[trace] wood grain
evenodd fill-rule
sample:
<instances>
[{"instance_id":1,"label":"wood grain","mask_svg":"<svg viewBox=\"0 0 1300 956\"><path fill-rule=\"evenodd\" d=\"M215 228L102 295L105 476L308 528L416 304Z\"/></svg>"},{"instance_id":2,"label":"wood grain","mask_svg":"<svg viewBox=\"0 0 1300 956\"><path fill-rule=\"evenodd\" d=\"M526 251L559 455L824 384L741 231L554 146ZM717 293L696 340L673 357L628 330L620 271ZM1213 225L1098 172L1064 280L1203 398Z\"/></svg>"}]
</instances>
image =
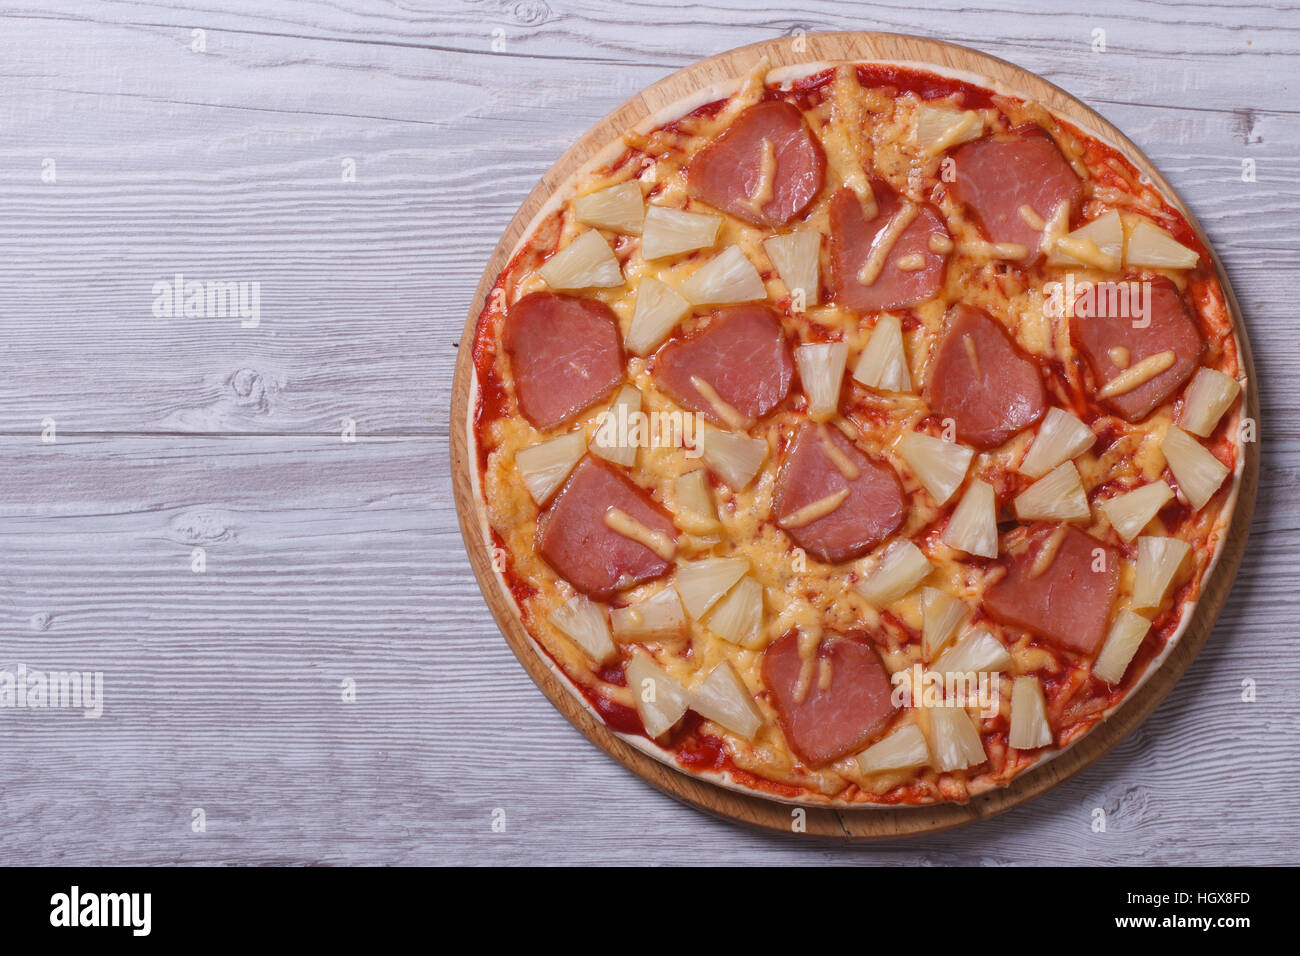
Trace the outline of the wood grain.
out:
<instances>
[{"instance_id":1,"label":"wood grain","mask_svg":"<svg viewBox=\"0 0 1300 956\"><path fill-rule=\"evenodd\" d=\"M0 712L5 784L0 790L0 850L8 861L38 863L720 863L735 864L1295 863L1300 824L1290 800L1300 729L1300 653L1294 635L1300 537L1293 506L1300 475L1300 400L1291 287L1300 259L1300 130L1293 102L1300 51L1300 13L1293 5L1103 1L1064 11L1030 0L916 5L799 0L771 8L734 0L675 5L574 0L438 0L434 3L46 0L0 7L0 552L0 662L104 669L106 716ZM691 61L796 30L891 29L962 42L1029 68L1082 98L1136 140L1199 215L1235 284L1255 348L1265 451L1251 538L1237 583L1206 647L1151 718L1100 762L1015 812L962 829L892 844L844 846L741 828L683 808L600 754L539 696L487 613L459 539L447 461L450 382L462 322L485 261L537 178L586 128L631 95ZM258 330L151 317L149 287L178 268L199 278L261 279L269 308ZM189 572L190 549L207 542L207 574ZM58 443L39 443L43 417L59 421ZM343 416L357 420L357 444L337 440ZM356 677L357 702L341 704L338 682ZM341 183L342 158L357 159L357 182ZM40 182L43 159L57 160L58 183ZM1107 29L1107 53L1091 52L1092 29ZM207 808L207 832L191 830L192 808ZM1258 162L1258 181L1241 182L1242 158ZM193 28L206 29L207 53L191 51ZM1108 832L1090 830L1094 809L1105 810ZM1254 680L1259 699L1243 703L1241 681ZM505 833L491 828L495 808L508 815Z\"/></svg>"},{"instance_id":2,"label":"wood grain","mask_svg":"<svg viewBox=\"0 0 1300 956\"><path fill-rule=\"evenodd\" d=\"M1141 724L1179 679L1206 640L1227 598L1244 552L1258 485L1259 443L1243 447L1244 464L1228 534L1184 633L1166 660L1116 712L1074 746L1002 788L976 797L966 804L899 808L800 808L716 786L642 752L605 726L529 636L505 582L493 569L484 508L476 484L478 455L472 431L475 397L472 341L486 297L541 209L588 162L649 117L675 118L699 91L740 79L762 61L772 68L818 62L909 62L976 74L1039 103L1123 151L1182 212L1208 243L1195 219L1156 168L1118 129L1057 87L1009 63L960 46L917 37L875 33L835 33L766 41L708 58L662 80L618 107L587 132L551 167L512 220L489 261L468 314L453 385L451 445L453 488L471 563L488 604L516 656L550 700L584 734L618 762L669 795L709 813L778 832L798 831L825 838L876 840L936 832L995 816L1049 790L1101 757ZM1232 289L1216 259L1218 275L1233 314L1242 369L1248 381L1256 380L1249 342ZM1252 388L1245 393L1247 414L1258 421L1259 405Z\"/></svg>"}]
</instances>

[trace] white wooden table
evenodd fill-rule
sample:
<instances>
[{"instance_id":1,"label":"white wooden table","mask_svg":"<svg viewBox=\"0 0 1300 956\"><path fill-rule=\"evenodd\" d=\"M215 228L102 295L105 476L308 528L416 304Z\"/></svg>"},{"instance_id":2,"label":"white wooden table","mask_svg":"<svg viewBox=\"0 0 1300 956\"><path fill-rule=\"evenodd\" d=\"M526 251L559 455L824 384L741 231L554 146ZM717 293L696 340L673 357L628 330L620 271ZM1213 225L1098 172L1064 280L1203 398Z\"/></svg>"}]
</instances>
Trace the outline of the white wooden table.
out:
<instances>
[{"instance_id":1,"label":"white wooden table","mask_svg":"<svg viewBox=\"0 0 1300 956\"><path fill-rule=\"evenodd\" d=\"M0 855L8 862L67 863L1118 862L1297 862L1300 651L1298 647L1300 399L1294 282L1300 266L1300 11L1284 4L1094 2L1092 12L1038 13L1039 0L999 0L985 12L957 2L856 4L800 0L772 7L734 0L698 5L579 0L210 1L191 10L160 3L51 0L0 8L0 667L104 672L104 716L92 721L71 710L0 709ZM551 708L512 657L487 612L462 551L448 479L448 402L454 351L472 291L500 231L545 168L589 125L638 89L697 58L794 29L873 29L923 33L971 45L1036 71L1081 97L1133 136L1178 187L1218 245L1246 314L1261 379L1264 470L1248 554L1233 597L1205 651L1151 721L1105 760L1042 799L984 825L902 844L849 848L745 831L677 805L606 759ZM260 321L154 315L155 282L187 279L260 283ZM1093 832L1096 807L1106 810L1106 832Z\"/></svg>"}]
</instances>

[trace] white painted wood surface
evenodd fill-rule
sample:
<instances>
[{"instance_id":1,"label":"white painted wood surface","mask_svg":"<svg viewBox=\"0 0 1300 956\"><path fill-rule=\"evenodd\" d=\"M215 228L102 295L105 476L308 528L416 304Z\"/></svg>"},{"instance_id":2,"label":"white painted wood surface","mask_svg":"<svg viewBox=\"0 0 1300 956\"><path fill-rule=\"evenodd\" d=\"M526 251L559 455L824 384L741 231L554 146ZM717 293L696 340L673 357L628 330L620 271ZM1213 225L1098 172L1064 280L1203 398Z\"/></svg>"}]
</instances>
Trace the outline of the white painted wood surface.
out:
<instances>
[{"instance_id":1,"label":"white painted wood surface","mask_svg":"<svg viewBox=\"0 0 1300 956\"><path fill-rule=\"evenodd\" d=\"M1292 4L1101 2L1044 13L1036 0L995 0L988 11L942 0L923 13L910 3L628 3L558 0L415 0L407 3L216 0L200 5L52 0L0 9L0 665L104 671L105 715L96 721L63 711L0 710L0 854L11 863L518 863L669 862L1128 863L1297 862L1300 653L1298 647L1300 400L1294 285L1300 262L1300 13ZM971 45L1035 70L1084 99L1129 133L1168 174L1215 239L1247 316L1261 379L1264 467L1250 548L1232 599L1204 653L1150 721L1108 758L1042 799L986 824L904 844L850 848L747 832L675 804L607 760L552 710L513 659L487 613L461 549L447 474L448 401L454 349L473 288L501 229L541 173L585 128L638 89L694 59L782 32L860 28L924 33ZM191 279L260 282L262 320L155 318L152 285L179 271ZM206 549L206 573L191 573L194 547ZM1257 182L1241 182L1242 160L1256 161ZM1095 807L1107 811L1107 832L1092 832ZM356 421L357 441L341 440L342 419ZM41 442L44 419L53 419L57 442ZM205 810L206 833L192 830L193 809ZM1095 29L1105 30L1107 52L1092 52ZM344 680L355 680L356 703L342 702ZM1245 679L1256 682L1257 701L1241 701Z\"/></svg>"}]
</instances>

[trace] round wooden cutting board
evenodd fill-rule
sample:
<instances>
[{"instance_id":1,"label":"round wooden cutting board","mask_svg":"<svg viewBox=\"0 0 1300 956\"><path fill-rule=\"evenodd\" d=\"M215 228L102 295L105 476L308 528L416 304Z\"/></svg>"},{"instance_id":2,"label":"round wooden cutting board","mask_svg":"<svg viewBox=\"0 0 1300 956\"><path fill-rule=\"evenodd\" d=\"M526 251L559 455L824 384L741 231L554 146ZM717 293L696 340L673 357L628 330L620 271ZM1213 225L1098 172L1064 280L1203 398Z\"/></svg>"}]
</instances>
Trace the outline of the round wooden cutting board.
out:
<instances>
[{"instance_id":1,"label":"round wooden cutting board","mask_svg":"<svg viewBox=\"0 0 1300 956\"><path fill-rule=\"evenodd\" d=\"M452 478L462 531L478 584L513 652L555 707L606 753L664 792L703 811L768 829L849 840L885 839L945 829L998 814L1054 786L1105 754L1143 721L1178 680L1206 640L1227 597L1243 553L1256 494L1259 465L1259 443L1245 444L1234 510L1227 539L1203 583L1202 593L1186 629L1162 664L1115 713L1073 746L1016 779L1010 786L973 798L969 803L897 808L830 809L794 806L726 789L674 769L624 742L588 710L530 638L492 566L476 485L477 454L471 443L472 349L476 324L486 296L536 214L572 174L630 128L707 88L745 75L765 56L772 69L828 61L889 61L976 74L1027 99L1035 100L1087 133L1121 150L1187 218L1209 250L1200 226L1153 164L1118 130L1078 100L1034 74L999 59L960 46L912 36L874 33L834 33L781 38L736 49L698 62L658 82L605 117L558 160L524 202L493 253L472 301L455 371L451 413ZM1222 267L1210 249L1233 318L1242 370L1247 380L1243 413L1258 422L1259 412L1251 352L1238 306Z\"/></svg>"}]
</instances>

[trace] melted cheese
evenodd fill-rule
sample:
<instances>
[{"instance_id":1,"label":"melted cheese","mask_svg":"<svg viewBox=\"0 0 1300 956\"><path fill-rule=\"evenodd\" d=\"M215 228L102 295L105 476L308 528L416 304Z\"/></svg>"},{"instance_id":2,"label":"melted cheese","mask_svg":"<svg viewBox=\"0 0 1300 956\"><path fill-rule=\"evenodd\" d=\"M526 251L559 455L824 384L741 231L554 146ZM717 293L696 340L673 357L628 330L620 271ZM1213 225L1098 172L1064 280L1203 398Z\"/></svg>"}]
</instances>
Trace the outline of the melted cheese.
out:
<instances>
[{"instance_id":1,"label":"melted cheese","mask_svg":"<svg viewBox=\"0 0 1300 956\"><path fill-rule=\"evenodd\" d=\"M860 284L870 286L877 280L892 249L901 236L916 218L918 214L918 206L907 201L894 215L884 229L879 232L873 242L867 258L857 276L857 280Z\"/></svg>"},{"instance_id":2,"label":"melted cheese","mask_svg":"<svg viewBox=\"0 0 1300 956\"><path fill-rule=\"evenodd\" d=\"M1055 239L1055 247L1066 254L1083 263L1102 269L1113 269L1116 265L1115 259L1102 251L1091 237L1077 237L1063 236Z\"/></svg>"},{"instance_id":3,"label":"melted cheese","mask_svg":"<svg viewBox=\"0 0 1300 956\"><path fill-rule=\"evenodd\" d=\"M611 507L604 515L604 522L607 527L624 537L641 544L653 552L663 560L670 561L676 556L677 547L672 538L662 532L655 531L620 509Z\"/></svg>"},{"instance_id":4,"label":"melted cheese","mask_svg":"<svg viewBox=\"0 0 1300 956\"><path fill-rule=\"evenodd\" d=\"M1070 204L1067 200L1058 203L1048 220L1043 224L1039 250L1044 255L1049 255L1055 247L1056 243L1068 234L1070 208Z\"/></svg>"},{"instance_id":5,"label":"melted cheese","mask_svg":"<svg viewBox=\"0 0 1300 956\"><path fill-rule=\"evenodd\" d=\"M759 181L754 192L748 199L748 204L755 213L761 216L763 207L772 200L775 194L776 155L774 143L769 138L764 138L761 145L760 176Z\"/></svg>"},{"instance_id":6,"label":"melted cheese","mask_svg":"<svg viewBox=\"0 0 1300 956\"><path fill-rule=\"evenodd\" d=\"M904 338L917 394L881 395L848 392L833 425L870 457L893 463L911 503L899 534L921 543L934 567L926 582L977 608L984 590L1005 574L1004 568L964 563L954 552L926 544L925 532L952 510L931 506L893 450L899 438L930 414L922 398L949 304L963 299L1002 321L1020 348L1062 367L1060 388L1081 394L1088 390L1065 317L1049 315L1042 283L1064 273L1037 266L1027 280L1000 260L1027 258L1024 246L988 243L948 190L941 189L941 160L911 143L919 98L859 86L855 69L845 65L803 111L827 155L827 183L797 228L829 235L829 199L841 186L853 189L870 220L877 212L869 177L880 177L908 203L936 202L951 237L933 236L928 248L949 258L940 294L912 309ZM801 693L833 679L815 655L823 634L868 630L891 674L921 662L919 596L910 594L882 613L865 602L850 584L851 566L824 565L799 551L771 519L780 441L804 420L797 398L750 429L774 450L754 481L741 491L715 485L718 520L675 542L682 558L745 557L763 593L764 616L756 639L742 647L720 639L699 621L688 620L686 636L643 645L661 668L684 687L696 687L713 666L728 662L754 698L765 723L751 743L707 722L708 732L724 739L731 759L741 770L822 796L849 794L854 801L873 800L901 783L915 788L918 800L956 799L1014 776L1021 764L944 776L925 771L863 777L852 758L818 770L798 766L783 737L762 680L762 648L791 629L800 632ZM633 705L631 689L603 681L581 649L547 621L548 613L573 594L533 547L539 513L513 464L515 450L547 438L518 416L487 420L477 435L488 456L481 484L488 521L509 557L511 574L533 586L533 595L519 600L529 631L566 673L617 704ZM700 148L764 95L765 62L718 113L688 116L675 126L631 136L639 159L593 172L580 185L583 193L637 179L656 204L706 211L688 195L683 167ZM1085 486L1157 480L1165 465L1157 443L1172 418L1167 406L1138 426L1117 425L1118 437L1106 448L1082 454L1075 461ZM627 335L639 280L651 276L675 288L711 254L710 249L646 263L631 236L614 247L627 281L622 287L583 292L611 307ZM674 503L673 481L700 465L679 446L642 447L627 475L661 501ZM508 400L514 395L500 341L500 316L519 297L546 287L535 272L544 256L529 254L503 273L483 315L493 317L496 354ZM831 305L812 308L788 329L802 342L840 336L855 355L865 346L872 323ZM1158 195L1146 186L1137 195L1090 179L1085 200L1089 220L1110 208L1121 208L1128 229L1137 214L1167 223ZM988 620L989 629L1013 649L1013 675L1066 667L1053 650ZM626 380L641 392L646 415L681 413L650 375L651 358L629 357ZM1027 122L1053 123L1041 107L997 96L997 109L979 111L986 129L1005 130ZM1031 430L977 457L973 473L1012 476L1032 437ZM771 233L726 215L715 248L735 244L757 264L768 261L761 244ZM564 246L585 229L567 205L539 227L541 250ZM614 600L615 605L634 604L673 586L670 577L629 589ZM1062 203L1043 225L1044 248L1065 235L1070 209ZM1081 144L1051 128L1075 169L1091 177ZM824 436L826 453L848 481L858 476L857 468ZM1231 332L1226 308L1221 296L1211 299L1208 327ZM767 287L773 302L788 293L773 271ZM627 536L667 546L614 517ZM684 319L675 335L689 334L701 321L702 312ZM1060 544L1048 542L1037 555L1045 570ZM1235 353L1219 350L1225 372L1236 376ZM1216 517L1205 514L1196 534L1213 535ZM687 512L678 511L673 520L695 531ZM589 432L602 406L580 419ZM1086 266L1072 270L1081 281L1092 275ZM1188 276L1172 272L1171 278L1185 289ZM1102 520L1087 532L1106 534ZM881 268L891 243L881 243ZM1209 557L1197 552L1202 572Z\"/></svg>"},{"instance_id":7,"label":"melted cheese","mask_svg":"<svg viewBox=\"0 0 1300 956\"><path fill-rule=\"evenodd\" d=\"M830 689L833 681L833 660L829 657L822 657L818 663L818 678L817 685L819 690L824 692Z\"/></svg>"},{"instance_id":8,"label":"melted cheese","mask_svg":"<svg viewBox=\"0 0 1300 956\"><path fill-rule=\"evenodd\" d=\"M811 503L780 519L780 524L786 528L801 528L825 517L837 510L849 496L851 490L847 487Z\"/></svg>"},{"instance_id":9,"label":"melted cheese","mask_svg":"<svg viewBox=\"0 0 1300 956\"><path fill-rule=\"evenodd\" d=\"M1066 525L1061 525L1053 531L1043 543L1035 557L1028 576L1032 579L1037 578L1048 571L1053 563L1065 538L1067 530Z\"/></svg>"},{"instance_id":10,"label":"melted cheese","mask_svg":"<svg viewBox=\"0 0 1300 956\"><path fill-rule=\"evenodd\" d=\"M1032 229L1041 231L1046 227L1046 223L1040 215L1029 205L1021 205L1018 210L1019 217Z\"/></svg>"},{"instance_id":11,"label":"melted cheese","mask_svg":"<svg viewBox=\"0 0 1300 956\"><path fill-rule=\"evenodd\" d=\"M982 240L967 240L961 244L961 251L965 254L975 258L984 259L1007 259L1018 260L1026 258L1030 251L1021 244L1005 242L999 243L994 243Z\"/></svg>"},{"instance_id":12,"label":"melted cheese","mask_svg":"<svg viewBox=\"0 0 1300 956\"><path fill-rule=\"evenodd\" d=\"M1172 350L1166 350L1149 356L1132 365L1110 380L1096 393L1099 398L1109 398L1126 393L1146 383L1172 366L1177 358Z\"/></svg>"},{"instance_id":13,"label":"melted cheese","mask_svg":"<svg viewBox=\"0 0 1300 956\"><path fill-rule=\"evenodd\" d=\"M831 86L829 116L820 136L831 174L840 184L849 188L856 194L863 207L864 217L870 222L877 214L877 205L863 167L870 161L869 145L863 134L861 89L858 83L856 72L850 64L837 67Z\"/></svg>"},{"instance_id":14,"label":"melted cheese","mask_svg":"<svg viewBox=\"0 0 1300 956\"><path fill-rule=\"evenodd\" d=\"M827 431L825 425L819 423L817 427L820 446L838 472L848 481L855 481L860 475L860 469L850 458L831 438ZM851 441L859 437L854 428L854 434L848 435Z\"/></svg>"},{"instance_id":15,"label":"melted cheese","mask_svg":"<svg viewBox=\"0 0 1300 956\"><path fill-rule=\"evenodd\" d=\"M977 380L982 380L983 377L981 372L979 359L976 345L973 338L969 333L962 336L962 343L967 356L968 361L974 376Z\"/></svg>"},{"instance_id":16,"label":"melted cheese","mask_svg":"<svg viewBox=\"0 0 1300 956\"><path fill-rule=\"evenodd\" d=\"M796 704L802 703L806 698L811 686L818 659L818 652L821 641L821 634L819 628L811 627L806 631L801 631L796 641L800 664L800 670L795 687L794 700Z\"/></svg>"},{"instance_id":17,"label":"melted cheese","mask_svg":"<svg viewBox=\"0 0 1300 956\"><path fill-rule=\"evenodd\" d=\"M742 432L752 426L753 422L724 400L710 384L698 376L692 376L690 380L692 384L702 397L706 400L717 415L730 427Z\"/></svg>"}]
</instances>

